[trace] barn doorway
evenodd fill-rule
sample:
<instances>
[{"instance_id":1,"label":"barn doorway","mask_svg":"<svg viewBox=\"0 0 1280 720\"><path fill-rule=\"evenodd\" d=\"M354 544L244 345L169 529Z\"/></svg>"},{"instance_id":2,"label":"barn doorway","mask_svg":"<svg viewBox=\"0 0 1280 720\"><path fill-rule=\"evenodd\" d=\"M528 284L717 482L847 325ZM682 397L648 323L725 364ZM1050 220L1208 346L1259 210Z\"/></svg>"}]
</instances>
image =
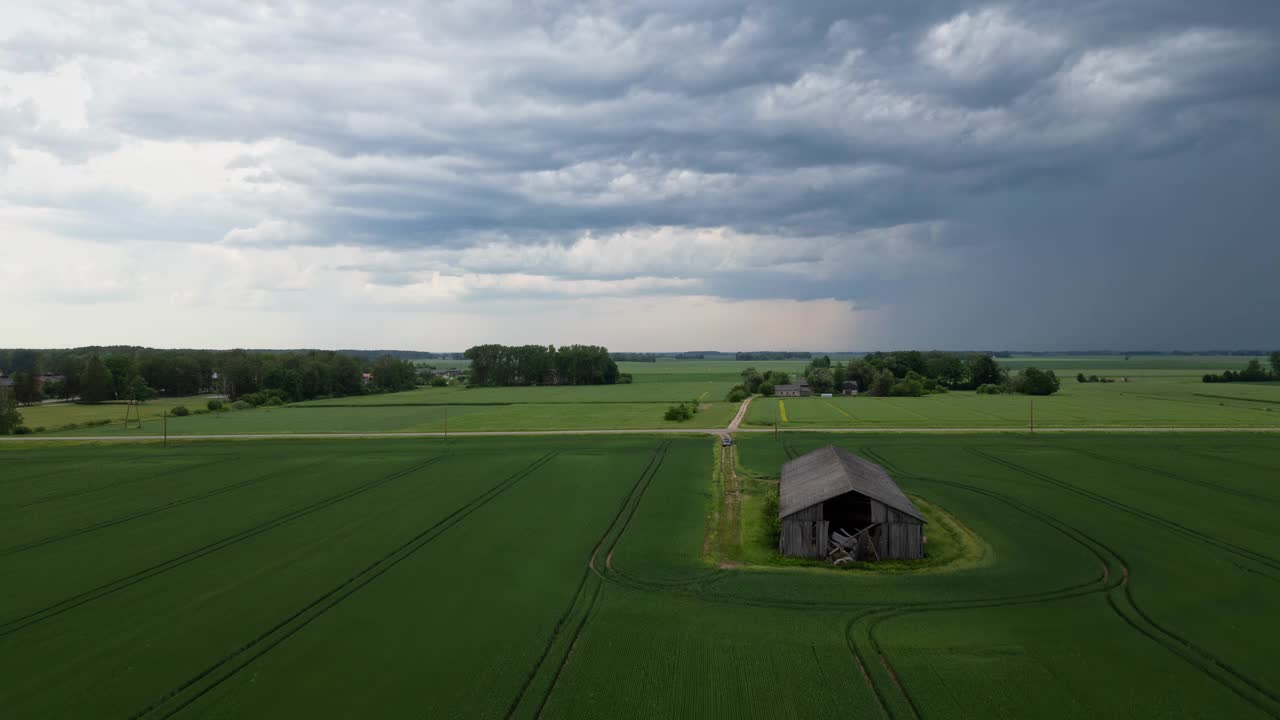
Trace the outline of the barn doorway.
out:
<instances>
[{"instance_id":1,"label":"barn doorway","mask_svg":"<svg viewBox=\"0 0 1280 720\"><path fill-rule=\"evenodd\" d=\"M829 526L833 531L838 529L850 533L854 533L872 524L871 499L854 491L826 500L823 506L823 518L829 521Z\"/></svg>"}]
</instances>

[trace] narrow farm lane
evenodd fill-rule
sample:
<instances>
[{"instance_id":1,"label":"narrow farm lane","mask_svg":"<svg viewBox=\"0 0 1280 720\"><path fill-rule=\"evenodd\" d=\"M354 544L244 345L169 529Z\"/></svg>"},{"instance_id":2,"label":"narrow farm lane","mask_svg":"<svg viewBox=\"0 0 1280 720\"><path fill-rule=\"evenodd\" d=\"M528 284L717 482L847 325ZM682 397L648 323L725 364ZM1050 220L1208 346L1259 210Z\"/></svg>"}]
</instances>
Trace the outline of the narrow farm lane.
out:
<instances>
[{"instance_id":1,"label":"narrow farm lane","mask_svg":"<svg viewBox=\"0 0 1280 720\"><path fill-rule=\"evenodd\" d=\"M726 430L727 433L732 433L737 431L748 410L754 396L749 396L743 400L739 409L736 415L729 425Z\"/></svg>"}]
</instances>

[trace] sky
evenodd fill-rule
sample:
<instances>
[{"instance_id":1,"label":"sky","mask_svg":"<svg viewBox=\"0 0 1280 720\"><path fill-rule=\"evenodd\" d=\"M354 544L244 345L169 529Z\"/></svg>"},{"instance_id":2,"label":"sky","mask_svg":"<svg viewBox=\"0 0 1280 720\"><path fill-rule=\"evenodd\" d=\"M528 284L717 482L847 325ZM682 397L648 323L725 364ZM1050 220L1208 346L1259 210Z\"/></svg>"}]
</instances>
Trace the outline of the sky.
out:
<instances>
[{"instance_id":1,"label":"sky","mask_svg":"<svg viewBox=\"0 0 1280 720\"><path fill-rule=\"evenodd\" d=\"M1091 0L1049 3L665 0L650 2L331 2L5 0L0 50L0 348L135 344L162 347L349 347L455 351L479 343L597 343L619 350L1153 349L1280 347L1280 4L1269 0Z\"/></svg>"}]
</instances>

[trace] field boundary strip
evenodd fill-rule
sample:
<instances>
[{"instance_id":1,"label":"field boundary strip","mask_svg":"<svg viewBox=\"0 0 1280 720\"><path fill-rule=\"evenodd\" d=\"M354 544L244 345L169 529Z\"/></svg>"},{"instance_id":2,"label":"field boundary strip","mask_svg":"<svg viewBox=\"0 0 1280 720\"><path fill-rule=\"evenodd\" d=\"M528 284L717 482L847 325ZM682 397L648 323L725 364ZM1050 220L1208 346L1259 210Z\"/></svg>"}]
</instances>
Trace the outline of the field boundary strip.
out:
<instances>
[{"instance_id":1,"label":"field boundary strip","mask_svg":"<svg viewBox=\"0 0 1280 720\"><path fill-rule=\"evenodd\" d=\"M159 699L131 716L138 719L159 712L161 717L168 718L183 710L255 661L396 566L416 553L451 528L550 462L560 451L553 451L542 456L529 465L476 496L444 517L264 631L252 640L240 646L185 682L169 691ZM194 691L184 699L179 697L188 690Z\"/></svg>"},{"instance_id":2,"label":"field boundary strip","mask_svg":"<svg viewBox=\"0 0 1280 720\"><path fill-rule=\"evenodd\" d=\"M292 521L306 516L357 496L443 460L447 456L435 456L412 466L377 478L277 516L258 524L128 575L87 590L18 617L0 623L0 638L8 635L134 585L185 565L191 562L237 544Z\"/></svg>"}]
</instances>

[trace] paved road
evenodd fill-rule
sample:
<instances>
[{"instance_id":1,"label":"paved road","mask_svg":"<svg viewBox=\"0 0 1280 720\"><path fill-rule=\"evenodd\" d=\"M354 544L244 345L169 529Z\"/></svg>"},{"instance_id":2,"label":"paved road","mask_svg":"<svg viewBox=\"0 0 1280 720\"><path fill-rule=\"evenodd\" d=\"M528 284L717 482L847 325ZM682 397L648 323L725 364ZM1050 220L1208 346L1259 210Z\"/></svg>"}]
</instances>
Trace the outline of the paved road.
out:
<instances>
[{"instance_id":1,"label":"paved road","mask_svg":"<svg viewBox=\"0 0 1280 720\"><path fill-rule=\"evenodd\" d=\"M169 440L258 440L291 439L432 438L447 436L439 432L366 432L362 433L291 433L172 435ZM729 431L725 428L659 428L655 429L620 429L523 431L480 431L448 433L448 437L552 436L597 435L651 435L655 434L724 435ZM1244 433L1252 432L1280 433L1280 427L1255 428L1205 427L1070 427L1066 428L1036 428L1036 433ZM1003 433L1025 433L1026 429L1009 427L945 428L803 428L781 429L782 432L804 432L868 434L879 433L954 434ZM101 436L59 436L27 435L0 437L0 442L150 442L163 440L161 435ZM738 428L737 433L772 433L774 428Z\"/></svg>"}]
</instances>

